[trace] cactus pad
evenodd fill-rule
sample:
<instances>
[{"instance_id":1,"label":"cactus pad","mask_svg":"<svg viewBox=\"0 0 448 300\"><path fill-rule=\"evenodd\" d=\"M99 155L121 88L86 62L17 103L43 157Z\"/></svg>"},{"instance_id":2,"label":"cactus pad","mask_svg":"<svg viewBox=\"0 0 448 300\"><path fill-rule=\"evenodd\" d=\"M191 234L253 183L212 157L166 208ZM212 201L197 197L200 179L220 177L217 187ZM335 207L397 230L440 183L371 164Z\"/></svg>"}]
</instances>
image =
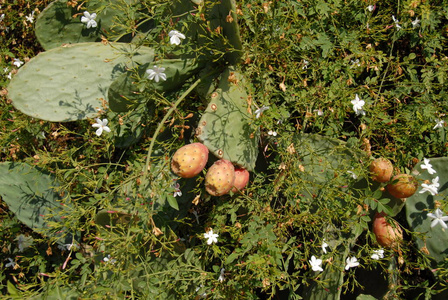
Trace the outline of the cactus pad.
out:
<instances>
[{"instance_id":1,"label":"cactus pad","mask_svg":"<svg viewBox=\"0 0 448 300\"><path fill-rule=\"evenodd\" d=\"M56 191L57 183L53 177L27 164L23 163L4 162L0 164L0 195L9 208L21 222L40 233L49 235L48 231L51 222L62 223L62 216L71 214L71 208L66 204L61 202L62 198ZM60 242L65 243L72 243L72 234L66 233L63 237L61 232L60 234L53 234L58 237Z\"/></svg>"},{"instance_id":2,"label":"cactus pad","mask_svg":"<svg viewBox=\"0 0 448 300\"><path fill-rule=\"evenodd\" d=\"M102 35L106 37L112 32L114 21L122 11L112 5L105 6L105 2L98 0L89 1L85 4L85 8L78 10L78 6L73 7L69 5L67 0L56 0L48 5L37 17L35 29L37 39L43 48L47 50L66 44L85 42L100 42ZM87 29L85 24L81 22L81 17L84 11L93 12L100 10L95 20L98 23L97 27ZM114 35L120 35L125 33L122 28L114 28ZM129 5L136 1L130 0L124 1ZM120 1L111 1L114 2L118 3Z\"/></svg>"},{"instance_id":3,"label":"cactus pad","mask_svg":"<svg viewBox=\"0 0 448 300\"><path fill-rule=\"evenodd\" d=\"M50 121L72 121L94 117L97 113L97 108L101 108L103 102L107 100L107 92L111 83L129 67L134 67L136 62L141 63L153 60L154 53L151 48L141 47L137 50L128 44L117 43L112 46L99 43L80 43L64 47L60 47L41 53L25 64L13 78L8 86L9 96L16 108L29 116Z\"/></svg>"},{"instance_id":4,"label":"cactus pad","mask_svg":"<svg viewBox=\"0 0 448 300\"><path fill-rule=\"evenodd\" d=\"M221 78L218 87L211 95L210 103L202 116L197 129L197 137L213 154L219 158L223 158L250 171L255 167L256 160L258 153L259 131L250 126L251 115L248 112L250 96L247 88L247 84L243 76L232 68L228 68L221 74Z\"/></svg>"},{"instance_id":5,"label":"cactus pad","mask_svg":"<svg viewBox=\"0 0 448 300\"><path fill-rule=\"evenodd\" d=\"M448 248L448 237L440 223L431 228L431 224L434 219L427 216L428 213L433 213L436 209L436 201L442 204L440 209L446 213L448 210L448 206L445 206L448 188L448 157L442 157L438 158L431 158L430 163L437 173L432 175L425 170L421 169L421 163L417 164L413 172L419 174L415 176L420 185L427 179L430 183L437 175L439 178L439 184L438 193L434 196L427 192L421 193L421 185L418 189L416 193L407 199L406 204L406 215L408 223L413 231L424 234L424 239L418 237L416 240L418 247L429 254L437 262L442 262L447 258Z\"/></svg>"}]
</instances>

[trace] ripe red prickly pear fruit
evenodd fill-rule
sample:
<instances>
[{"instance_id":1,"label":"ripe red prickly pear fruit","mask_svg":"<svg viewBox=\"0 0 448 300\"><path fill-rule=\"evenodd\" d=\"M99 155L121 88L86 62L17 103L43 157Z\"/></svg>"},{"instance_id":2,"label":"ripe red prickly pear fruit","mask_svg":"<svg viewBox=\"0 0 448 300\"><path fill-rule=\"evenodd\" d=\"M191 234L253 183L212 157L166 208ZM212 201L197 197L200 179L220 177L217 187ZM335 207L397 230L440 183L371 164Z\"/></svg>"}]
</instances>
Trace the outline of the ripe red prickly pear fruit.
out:
<instances>
[{"instance_id":1,"label":"ripe red prickly pear fruit","mask_svg":"<svg viewBox=\"0 0 448 300\"><path fill-rule=\"evenodd\" d=\"M205 183L206 191L210 194L214 196L219 196L223 195L227 193L231 190L234 185L235 177L235 170L233 165L229 160L222 159L215 162L209 169L205 177Z\"/></svg>"},{"instance_id":2,"label":"ripe red prickly pear fruit","mask_svg":"<svg viewBox=\"0 0 448 300\"><path fill-rule=\"evenodd\" d=\"M390 179L392 175L393 171L393 166L390 160L389 160L385 158L377 158L370 164L369 169L372 175L372 180L376 181L377 182L388 182Z\"/></svg>"},{"instance_id":3,"label":"ripe red prickly pear fruit","mask_svg":"<svg viewBox=\"0 0 448 300\"><path fill-rule=\"evenodd\" d=\"M411 175L405 174L399 174L395 176L394 176L392 180L392 183L387 185L386 188L389 193L393 196L397 198L406 198L412 196L416 191L418 187L418 183L416 179Z\"/></svg>"},{"instance_id":4,"label":"ripe red prickly pear fruit","mask_svg":"<svg viewBox=\"0 0 448 300\"><path fill-rule=\"evenodd\" d=\"M242 191L245 187L247 184L249 180L249 173L246 169L242 168L235 168L235 178L234 185L231 191L234 193L238 191Z\"/></svg>"},{"instance_id":5,"label":"ripe red prickly pear fruit","mask_svg":"<svg viewBox=\"0 0 448 300\"><path fill-rule=\"evenodd\" d=\"M385 218L385 213L377 213L374 217L373 224L373 231L376 237L378 243L382 246L386 248L391 248L395 249L400 244L403 239L403 234L401 229L396 221L393 221L393 224L389 223Z\"/></svg>"},{"instance_id":6,"label":"ripe red prickly pear fruit","mask_svg":"<svg viewBox=\"0 0 448 300\"><path fill-rule=\"evenodd\" d=\"M208 155L209 151L207 147L200 143L193 143L184 146L178 149L173 156L171 163L171 168L174 173L179 176L183 178L191 178L199 174L204 168L206 164L208 159Z\"/></svg>"}]
</instances>

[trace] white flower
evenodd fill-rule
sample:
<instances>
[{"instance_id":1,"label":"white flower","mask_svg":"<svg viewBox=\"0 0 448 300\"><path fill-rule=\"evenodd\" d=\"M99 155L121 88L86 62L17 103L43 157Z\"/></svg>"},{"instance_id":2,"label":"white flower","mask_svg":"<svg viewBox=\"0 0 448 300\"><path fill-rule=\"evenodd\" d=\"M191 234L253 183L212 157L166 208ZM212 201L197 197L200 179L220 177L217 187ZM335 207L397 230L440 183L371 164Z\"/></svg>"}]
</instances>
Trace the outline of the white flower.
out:
<instances>
[{"instance_id":1,"label":"white flower","mask_svg":"<svg viewBox=\"0 0 448 300\"><path fill-rule=\"evenodd\" d=\"M206 298L207 294L205 292L201 294L199 294L200 299L201 298ZM202 283L199 288L198 286L195 291L197 292L203 287Z\"/></svg>"},{"instance_id":2,"label":"white flower","mask_svg":"<svg viewBox=\"0 0 448 300\"><path fill-rule=\"evenodd\" d=\"M321 268L322 260L320 259L318 259L313 255L309 261L310 264L313 271L323 271L322 266Z\"/></svg>"},{"instance_id":3,"label":"white flower","mask_svg":"<svg viewBox=\"0 0 448 300\"><path fill-rule=\"evenodd\" d=\"M25 17L27 21L29 21L31 23L35 22L34 21L34 10L32 13Z\"/></svg>"},{"instance_id":4,"label":"white flower","mask_svg":"<svg viewBox=\"0 0 448 300\"><path fill-rule=\"evenodd\" d=\"M104 262L113 264L117 261L116 260L111 258L110 254L108 255L106 256L108 257L104 257L103 260Z\"/></svg>"},{"instance_id":5,"label":"white flower","mask_svg":"<svg viewBox=\"0 0 448 300\"><path fill-rule=\"evenodd\" d=\"M359 59L355 59L357 60L351 60L350 64L351 63L352 64L350 68L356 67L360 67L361 65Z\"/></svg>"},{"instance_id":6,"label":"white flower","mask_svg":"<svg viewBox=\"0 0 448 300\"><path fill-rule=\"evenodd\" d=\"M430 165L430 160L426 158L424 158L424 165L423 163L420 167L423 169L426 169L427 170L430 175L431 173L431 175L436 173L437 172L433 169L431 163Z\"/></svg>"},{"instance_id":7,"label":"white flower","mask_svg":"<svg viewBox=\"0 0 448 300\"><path fill-rule=\"evenodd\" d=\"M96 16L97 17L96 13L94 13L90 14L89 12L85 11L84 11L83 15L81 18L81 22L86 24L87 29L92 28L90 27L94 28L97 27L97 23L95 20Z\"/></svg>"},{"instance_id":8,"label":"white flower","mask_svg":"<svg viewBox=\"0 0 448 300\"><path fill-rule=\"evenodd\" d=\"M179 183L175 183L174 186L174 188L175 190L173 195L174 197L179 196L179 197L182 196L182 192L181 192Z\"/></svg>"},{"instance_id":9,"label":"white flower","mask_svg":"<svg viewBox=\"0 0 448 300\"><path fill-rule=\"evenodd\" d=\"M432 196L436 195L438 192L438 187L441 185L437 182L439 181L439 177L437 176L436 178L432 179L432 183L430 184L428 184L422 183L422 189L419 193L429 192Z\"/></svg>"},{"instance_id":10,"label":"white flower","mask_svg":"<svg viewBox=\"0 0 448 300\"><path fill-rule=\"evenodd\" d=\"M367 10L371 12L373 12L375 8L375 6L373 5L369 5L368 7L367 5Z\"/></svg>"},{"instance_id":11,"label":"white flower","mask_svg":"<svg viewBox=\"0 0 448 300\"><path fill-rule=\"evenodd\" d=\"M353 179L357 179L359 177L352 171L347 171L347 173L351 174L351 176Z\"/></svg>"},{"instance_id":12,"label":"white flower","mask_svg":"<svg viewBox=\"0 0 448 300\"><path fill-rule=\"evenodd\" d=\"M14 65L17 67L22 67L20 66L24 64L24 62L23 62L19 59L18 58L14 58L13 66Z\"/></svg>"},{"instance_id":13,"label":"white flower","mask_svg":"<svg viewBox=\"0 0 448 300\"><path fill-rule=\"evenodd\" d=\"M359 265L359 262L358 262L356 257L350 257L352 258L347 257L346 262L345 270L348 270L350 268L355 267Z\"/></svg>"},{"instance_id":14,"label":"white flower","mask_svg":"<svg viewBox=\"0 0 448 300\"><path fill-rule=\"evenodd\" d=\"M7 76L7 78L11 80L12 78L12 72L10 72Z\"/></svg>"},{"instance_id":15,"label":"white flower","mask_svg":"<svg viewBox=\"0 0 448 300\"><path fill-rule=\"evenodd\" d=\"M255 111L256 116L257 120L263 112L269 109L269 106L264 106L260 108Z\"/></svg>"},{"instance_id":16,"label":"white flower","mask_svg":"<svg viewBox=\"0 0 448 300\"><path fill-rule=\"evenodd\" d=\"M395 28L396 27L398 31L399 29L400 31L401 27L398 23L399 23L399 20L394 17L396 16L392 15L392 19L395 24Z\"/></svg>"},{"instance_id":17,"label":"white flower","mask_svg":"<svg viewBox=\"0 0 448 300\"><path fill-rule=\"evenodd\" d=\"M9 263L7 263L6 262L5 267L10 267L14 268L16 264L13 259L9 258L6 259L9 260Z\"/></svg>"},{"instance_id":18,"label":"white flower","mask_svg":"<svg viewBox=\"0 0 448 300\"><path fill-rule=\"evenodd\" d=\"M212 229L211 228L208 232L204 233L204 237L207 239L207 244L210 245L213 243L217 243L217 239L219 235L218 234L214 234Z\"/></svg>"},{"instance_id":19,"label":"white flower","mask_svg":"<svg viewBox=\"0 0 448 300\"><path fill-rule=\"evenodd\" d=\"M76 251L79 246L76 244L70 243L72 244L68 244L58 245L58 247L59 249L65 251L65 250L69 250L70 251L73 247L73 251L74 250Z\"/></svg>"},{"instance_id":20,"label":"white flower","mask_svg":"<svg viewBox=\"0 0 448 300\"><path fill-rule=\"evenodd\" d=\"M218 279L219 282L223 282L225 280L225 276L224 274L225 270L223 267L220 271L220 275Z\"/></svg>"},{"instance_id":21,"label":"white flower","mask_svg":"<svg viewBox=\"0 0 448 300\"><path fill-rule=\"evenodd\" d=\"M433 129L442 128L444 126L445 122L444 120L436 119L435 122L436 120L436 124L433 128Z\"/></svg>"},{"instance_id":22,"label":"white flower","mask_svg":"<svg viewBox=\"0 0 448 300\"><path fill-rule=\"evenodd\" d=\"M317 113L318 116L322 116L324 114L322 110L320 109L314 109L316 110L312 110Z\"/></svg>"},{"instance_id":23,"label":"white flower","mask_svg":"<svg viewBox=\"0 0 448 300\"><path fill-rule=\"evenodd\" d=\"M146 70L146 73L148 73L148 79L150 80L154 80L157 84L161 78L165 82L167 78L165 73L163 73L165 70L165 68L161 67L154 66L153 69L150 69Z\"/></svg>"},{"instance_id":24,"label":"white flower","mask_svg":"<svg viewBox=\"0 0 448 300\"><path fill-rule=\"evenodd\" d=\"M27 248L32 245L33 241L33 238L29 236L28 237L22 234L21 234L14 239L17 241L19 252L22 252Z\"/></svg>"},{"instance_id":25,"label":"white flower","mask_svg":"<svg viewBox=\"0 0 448 300\"><path fill-rule=\"evenodd\" d=\"M372 259L378 260L384 258L384 250L382 249L378 249L380 250L376 250L372 251L374 252L371 256Z\"/></svg>"},{"instance_id":26,"label":"white flower","mask_svg":"<svg viewBox=\"0 0 448 300\"><path fill-rule=\"evenodd\" d=\"M445 229L447 229L448 227L445 222L448 221L448 216L443 216L443 212L438 208L437 208L434 213L427 213L427 216L434 219L431 223L431 228L435 227L438 223L439 224Z\"/></svg>"},{"instance_id":27,"label":"white flower","mask_svg":"<svg viewBox=\"0 0 448 300\"><path fill-rule=\"evenodd\" d=\"M269 132L268 130L268 135L275 136L273 137L277 136L277 132L275 131L270 130Z\"/></svg>"},{"instance_id":28,"label":"white flower","mask_svg":"<svg viewBox=\"0 0 448 300\"><path fill-rule=\"evenodd\" d=\"M355 111L356 115L365 115L365 111L363 109L364 104L365 106L365 101L360 99L359 98L358 94L356 94L354 100L351 100L351 102L353 105L353 110Z\"/></svg>"},{"instance_id":29,"label":"white flower","mask_svg":"<svg viewBox=\"0 0 448 300\"><path fill-rule=\"evenodd\" d=\"M96 118L96 123L92 125L93 126L91 127L98 128L95 133L96 133L97 136L101 136L103 132L104 131L109 132L111 131L109 127L107 126L108 122L108 120L106 119L101 120L98 118Z\"/></svg>"},{"instance_id":30,"label":"white flower","mask_svg":"<svg viewBox=\"0 0 448 300\"><path fill-rule=\"evenodd\" d=\"M307 69L309 64L309 60L308 62L307 60L303 59L303 65L302 69Z\"/></svg>"},{"instance_id":31,"label":"white flower","mask_svg":"<svg viewBox=\"0 0 448 300\"><path fill-rule=\"evenodd\" d=\"M2 22L4 20L5 16L5 14L1 14L3 15L0 15L0 22Z\"/></svg>"},{"instance_id":32,"label":"white flower","mask_svg":"<svg viewBox=\"0 0 448 300\"><path fill-rule=\"evenodd\" d=\"M171 30L168 35L169 35L170 39L170 43L175 45L179 45L181 42L180 38L181 39L185 39L185 35L176 30Z\"/></svg>"},{"instance_id":33,"label":"white flower","mask_svg":"<svg viewBox=\"0 0 448 300\"><path fill-rule=\"evenodd\" d=\"M325 241L325 240L324 238L321 248L322 246L322 250L325 255L327 252L326 247L327 249L328 245Z\"/></svg>"},{"instance_id":34,"label":"white flower","mask_svg":"<svg viewBox=\"0 0 448 300\"><path fill-rule=\"evenodd\" d=\"M419 27L420 20L417 18L415 20L411 22L413 27L414 28Z\"/></svg>"},{"instance_id":35,"label":"white flower","mask_svg":"<svg viewBox=\"0 0 448 300\"><path fill-rule=\"evenodd\" d=\"M8 66L7 68L6 66L3 70L4 73L7 73L9 70Z\"/></svg>"}]
</instances>

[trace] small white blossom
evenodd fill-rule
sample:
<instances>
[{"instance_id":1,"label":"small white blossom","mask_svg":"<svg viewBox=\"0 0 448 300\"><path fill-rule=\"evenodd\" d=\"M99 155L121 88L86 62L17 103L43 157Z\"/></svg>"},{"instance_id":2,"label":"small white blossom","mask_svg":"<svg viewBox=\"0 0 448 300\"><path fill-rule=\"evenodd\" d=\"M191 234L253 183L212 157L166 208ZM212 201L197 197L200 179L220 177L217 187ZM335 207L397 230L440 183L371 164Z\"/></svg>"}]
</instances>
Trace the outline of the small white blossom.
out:
<instances>
[{"instance_id":1,"label":"small white blossom","mask_svg":"<svg viewBox=\"0 0 448 300\"><path fill-rule=\"evenodd\" d=\"M308 61L304 59L303 60L303 65L302 69L307 69L309 65L309 61Z\"/></svg>"},{"instance_id":2,"label":"small white blossom","mask_svg":"<svg viewBox=\"0 0 448 300\"><path fill-rule=\"evenodd\" d=\"M399 29L400 31L401 27L398 23L399 23L399 20L394 17L396 16L392 15L392 19L395 24L395 28L396 27L398 31Z\"/></svg>"},{"instance_id":3,"label":"small white blossom","mask_svg":"<svg viewBox=\"0 0 448 300\"><path fill-rule=\"evenodd\" d=\"M85 11L84 11L83 15L81 18L81 22L86 24L87 29L92 28L90 27L94 28L97 27L97 23L95 20L95 19L97 16L97 14L95 13L90 14L89 12Z\"/></svg>"},{"instance_id":4,"label":"small white blossom","mask_svg":"<svg viewBox=\"0 0 448 300\"><path fill-rule=\"evenodd\" d=\"M223 267L220 271L220 276L218 277L218 281L221 282L223 282L225 279L225 273L224 275L225 270Z\"/></svg>"},{"instance_id":5,"label":"small white blossom","mask_svg":"<svg viewBox=\"0 0 448 300\"><path fill-rule=\"evenodd\" d=\"M316 110L312 110L317 113L318 116L323 116L324 113L323 112L321 109L314 109Z\"/></svg>"},{"instance_id":6,"label":"small white blossom","mask_svg":"<svg viewBox=\"0 0 448 300\"><path fill-rule=\"evenodd\" d=\"M11 80L12 78L12 72L10 72L7 76L7 78Z\"/></svg>"},{"instance_id":7,"label":"small white blossom","mask_svg":"<svg viewBox=\"0 0 448 300\"><path fill-rule=\"evenodd\" d=\"M58 248L63 251L68 250L70 251L73 247L74 252L75 251L78 249L79 245L71 243L72 244L68 244L58 245Z\"/></svg>"},{"instance_id":8,"label":"small white blossom","mask_svg":"<svg viewBox=\"0 0 448 300\"><path fill-rule=\"evenodd\" d=\"M107 126L108 122L108 120L106 119L101 120L98 118L96 118L96 123L92 125L92 127L97 128L98 128L95 133L96 133L97 136L101 136L103 132L103 131L110 132L111 132L110 128Z\"/></svg>"},{"instance_id":9,"label":"small white blossom","mask_svg":"<svg viewBox=\"0 0 448 300\"><path fill-rule=\"evenodd\" d=\"M369 5L368 7L367 5L367 10L371 12L373 12L375 8L375 6L373 5Z\"/></svg>"},{"instance_id":10,"label":"small white blossom","mask_svg":"<svg viewBox=\"0 0 448 300\"><path fill-rule=\"evenodd\" d=\"M35 14L34 10L33 12L29 14L29 15L25 17L28 22L33 23L34 21L34 12Z\"/></svg>"},{"instance_id":11,"label":"small white blossom","mask_svg":"<svg viewBox=\"0 0 448 300\"><path fill-rule=\"evenodd\" d=\"M318 259L313 255L309 261L310 264L313 271L323 271L323 268L321 267L322 261L321 259Z\"/></svg>"},{"instance_id":12,"label":"small white blossom","mask_svg":"<svg viewBox=\"0 0 448 300\"><path fill-rule=\"evenodd\" d=\"M107 263L113 264L117 261L116 260L111 258L110 254L108 255L106 256L108 257L104 257L103 260L103 261Z\"/></svg>"},{"instance_id":13,"label":"small white blossom","mask_svg":"<svg viewBox=\"0 0 448 300\"><path fill-rule=\"evenodd\" d=\"M439 119L434 120L436 121L436 125L432 128L434 129L441 128L444 126L445 122L446 121Z\"/></svg>"},{"instance_id":14,"label":"small white blossom","mask_svg":"<svg viewBox=\"0 0 448 300\"><path fill-rule=\"evenodd\" d=\"M431 184L421 183L422 189L419 193L429 192L432 196L436 195L438 193L438 189L440 185L438 181L439 181L439 177L437 176L436 178L432 179L432 183Z\"/></svg>"},{"instance_id":15,"label":"small white blossom","mask_svg":"<svg viewBox=\"0 0 448 300\"><path fill-rule=\"evenodd\" d=\"M436 171L435 171L430 163L430 160L426 158L424 158L424 163L420 166L422 169L426 169L427 170L430 175L431 173L431 175L436 173Z\"/></svg>"},{"instance_id":16,"label":"small white blossom","mask_svg":"<svg viewBox=\"0 0 448 300\"><path fill-rule=\"evenodd\" d=\"M415 28L421 26L419 25L420 21L417 17L415 20L411 22L411 23L414 29Z\"/></svg>"},{"instance_id":17,"label":"small white blossom","mask_svg":"<svg viewBox=\"0 0 448 300\"><path fill-rule=\"evenodd\" d=\"M325 241L325 240L324 238L321 248L322 246L322 250L325 255L327 252L326 247L327 249L328 245Z\"/></svg>"},{"instance_id":18,"label":"small white blossom","mask_svg":"<svg viewBox=\"0 0 448 300\"><path fill-rule=\"evenodd\" d=\"M153 69L150 69L146 70L146 73L148 73L148 79L150 80L154 80L157 84L161 78L164 81L168 80L167 79L165 72L164 74L165 68L161 67L154 66Z\"/></svg>"},{"instance_id":19,"label":"small white blossom","mask_svg":"<svg viewBox=\"0 0 448 300\"><path fill-rule=\"evenodd\" d=\"M211 228L208 232L204 233L204 236L207 240L207 244L210 245L213 243L217 243L218 240L217 239L219 235L214 233L212 229Z\"/></svg>"},{"instance_id":20,"label":"small white blossom","mask_svg":"<svg viewBox=\"0 0 448 300\"><path fill-rule=\"evenodd\" d=\"M33 241L33 238L29 236L28 237L22 234L21 234L14 239L17 241L19 252L22 252L27 248L32 245Z\"/></svg>"},{"instance_id":21,"label":"small white blossom","mask_svg":"<svg viewBox=\"0 0 448 300\"><path fill-rule=\"evenodd\" d=\"M0 17L0 22L4 22L3 21L5 17L5 14L1 14Z\"/></svg>"},{"instance_id":22,"label":"small white blossom","mask_svg":"<svg viewBox=\"0 0 448 300\"><path fill-rule=\"evenodd\" d=\"M382 249L378 249L380 250L376 250L372 251L374 252L371 256L372 259L378 260L384 258L384 250Z\"/></svg>"},{"instance_id":23,"label":"small white blossom","mask_svg":"<svg viewBox=\"0 0 448 300\"><path fill-rule=\"evenodd\" d=\"M14 64L16 67L20 67L25 63L23 62L19 59L18 58L14 58L13 66Z\"/></svg>"},{"instance_id":24,"label":"small white blossom","mask_svg":"<svg viewBox=\"0 0 448 300\"><path fill-rule=\"evenodd\" d=\"M358 262L356 257L350 257L352 258L347 257L346 262L345 270L348 270L350 268L357 267L359 264L359 262Z\"/></svg>"},{"instance_id":25,"label":"small white blossom","mask_svg":"<svg viewBox=\"0 0 448 300\"><path fill-rule=\"evenodd\" d=\"M352 178L356 180L358 177L355 172L351 171L348 171L346 172L350 174Z\"/></svg>"},{"instance_id":26,"label":"small white blossom","mask_svg":"<svg viewBox=\"0 0 448 300\"><path fill-rule=\"evenodd\" d=\"M6 66L3 70L4 73L7 73L9 70L8 66L7 68Z\"/></svg>"},{"instance_id":27,"label":"small white blossom","mask_svg":"<svg viewBox=\"0 0 448 300\"><path fill-rule=\"evenodd\" d=\"M175 183L174 186L175 191L174 192L173 196L175 197L180 196L178 197L182 196L182 190L181 192L179 183Z\"/></svg>"},{"instance_id":28,"label":"small white blossom","mask_svg":"<svg viewBox=\"0 0 448 300\"><path fill-rule=\"evenodd\" d=\"M205 293L199 294L199 298L206 298L207 296L208 295L204 292ZM199 288L198 286L195 291L197 292L203 287L202 283Z\"/></svg>"},{"instance_id":29,"label":"small white blossom","mask_svg":"<svg viewBox=\"0 0 448 300\"><path fill-rule=\"evenodd\" d=\"M361 65L359 59L355 59L357 60L351 60L351 67L349 68L360 67Z\"/></svg>"},{"instance_id":30,"label":"small white blossom","mask_svg":"<svg viewBox=\"0 0 448 300\"><path fill-rule=\"evenodd\" d=\"M434 213L427 213L427 216L434 219L431 223L431 228L435 227L438 223L439 224L445 229L447 229L448 227L445 222L448 221L448 216L443 216L443 212L438 208L437 208Z\"/></svg>"},{"instance_id":31,"label":"small white blossom","mask_svg":"<svg viewBox=\"0 0 448 300\"><path fill-rule=\"evenodd\" d=\"M262 106L262 107L258 109L255 112L257 120L263 112L269 109L269 106Z\"/></svg>"},{"instance_id":32,"label":"small white blossom","mask_svg":"<svg viewBox=\"0 0 448 300\"><path fill-rule=\"evenodd\" d=\"M181 39L185 39L185 35L176 30L171 30L168 35L169 35L170 39L170 43L175 45L179 45L181 43Z\"/></svg>"},{"instance_id":33,"label":"small white blossom","mask_svg":"<svg viewBox=\"0 0 448 300\"><path fill-rule=\"evenodd\" d=\"M275 131L270 130L269 132L268 130L268 135L275 136L273 137L277 136L277 132Z\"/></svg>"},{"instance_id":34,"label":"small white blossom","mask_svg":"<svg viewBox=\"0 0 448 300\"><path fill-rule=\"evenodd\" d=\"M10 267L14 268L16 264L13 259L9 258L6 259L9 260L9 263L7 263L6 262L5 267Z\"/></svg>"},{"instance_id":35,"label":"small white blossom","mask_svg":"<svg viewBox=\"0 0 448 300\"><path fill-rule=\"evenodd\" d=\"M364 104L365 106L365 101L360 99L359 98L358 94L356 94L354 100L351 100L351 102L353 106L353 110L354 110L356 115L365 115L365 111L363 109Z\"/></svg>"}]
</instances>

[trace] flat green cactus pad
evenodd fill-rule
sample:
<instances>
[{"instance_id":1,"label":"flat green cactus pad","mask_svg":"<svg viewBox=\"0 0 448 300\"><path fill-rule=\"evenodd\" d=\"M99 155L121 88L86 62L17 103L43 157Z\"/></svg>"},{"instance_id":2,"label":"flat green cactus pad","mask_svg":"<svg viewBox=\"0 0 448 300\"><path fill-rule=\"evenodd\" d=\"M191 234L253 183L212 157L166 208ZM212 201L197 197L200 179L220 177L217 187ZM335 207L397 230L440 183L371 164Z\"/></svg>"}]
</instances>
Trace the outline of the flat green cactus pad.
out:
<instances>
[{"instance_id":1,"label":"flat green cactus pad","mask_svg":"<svg viewBox=\"0 0 448 300\"><path fill-rule=\"evenodd\" d=\"M7 204L10 211L14 213L17 219L32 229L44 234L48 234L51 222L62 222L62 216L71 214L71 208L66 204L61 202L62 198L56 190L58 184L53 177L25 163L3 162L0 165L0 194L3 201ZM61 243L71 243L73 235L67 232L55 234Z\"/></svg>"},{"instance_id":2,"label":"flat green cactus pad","mask_svg":"<svg viewBox=\"0 0 448 300\"><path fill-rule=\"evenodd\" d=\"M106 5L105 1L97 0L88 1L84 4L85 8L78 10L78 5L74 7L69 5L67 0L56 0L49 4L38 16L36 20L35 30L37 39L43 48L47 50L66 44L85 42L100 42L102 35L106 37L112 32L112 28L114 24L114 20L123 12L113 5ZM91 13L99 11L95 20L97 23L97 27L92 27L88 29L85 24L80 21L84 11ZM118 35L124 34L126 32L121 28L115 26L113 34ZM125 1L129 5L138 1L133 0ZM112 1L112 4L120 2L118 1Z\"/></svg>"},{"instance_id":3,"label":"flat green cactus pad","mask_svg":"<svg viewBox=\"0 0 448 300\"><path fill-rule=\"evenodd\" d=\"M132 45L121 43L115 43L111 45L104 45L100 43L79 43L42 52L25 64L13 78L8 86L9 96L16 108L31 117L55 122L80 120L96 116L97 108L101 108L103 102L108 100L107 95L110 84L129 67L135 67L137 63L143 63L154 60L154 52L152 48L142 47L135 49Z\"/></svg>"},{"instance_id":4,"label":"flat green cactus pad","mask_svg":"<svg viewBox=\"0 0 448 300\"><path fill-rule=\"evenodd\" d=\"M215 156L229 160L233 163L243 167L250 171L255 167L258 151L259 131L250 126L251 116L248 112L248 108L249 94L247 88L247 84L243 76L232 68L228 68L222 73L218 87L211 95L210 102L202 116L197 129L197 137Z\"/></svg>"},{"instance_id":5,"label":"flat green cactus pad","mask_svg":"<svg viewBox=\"0 0 448 300\"><path fill-rule=\"evenodd\" d=\"M448 252L448 238L447 231L443 229L440 223L431 228L431 224L434 219L427 216L428 213L433 213L436 209L435 205L436 201L443 205L439 208L444 212L448 212L448 206L445 205L447 197L448 187L448 157L442 157L438 158L431 158L430 163L437 173L430 175L427 170L421 169L422 162L415 166L414 173L417 173L416 177L420 184L427 179L431 185L431 181L438 175L440 186L437 193L434 197L429 192L420 193L422 188L420 187L415 194L408 198L406 202L406 215L408 223L413 231L424 234L424 237L415 239L420 250L425 248L429 251L429 255L434 258L437 262L442 262L447 258Z\"/></svg>"}]
</instances>

